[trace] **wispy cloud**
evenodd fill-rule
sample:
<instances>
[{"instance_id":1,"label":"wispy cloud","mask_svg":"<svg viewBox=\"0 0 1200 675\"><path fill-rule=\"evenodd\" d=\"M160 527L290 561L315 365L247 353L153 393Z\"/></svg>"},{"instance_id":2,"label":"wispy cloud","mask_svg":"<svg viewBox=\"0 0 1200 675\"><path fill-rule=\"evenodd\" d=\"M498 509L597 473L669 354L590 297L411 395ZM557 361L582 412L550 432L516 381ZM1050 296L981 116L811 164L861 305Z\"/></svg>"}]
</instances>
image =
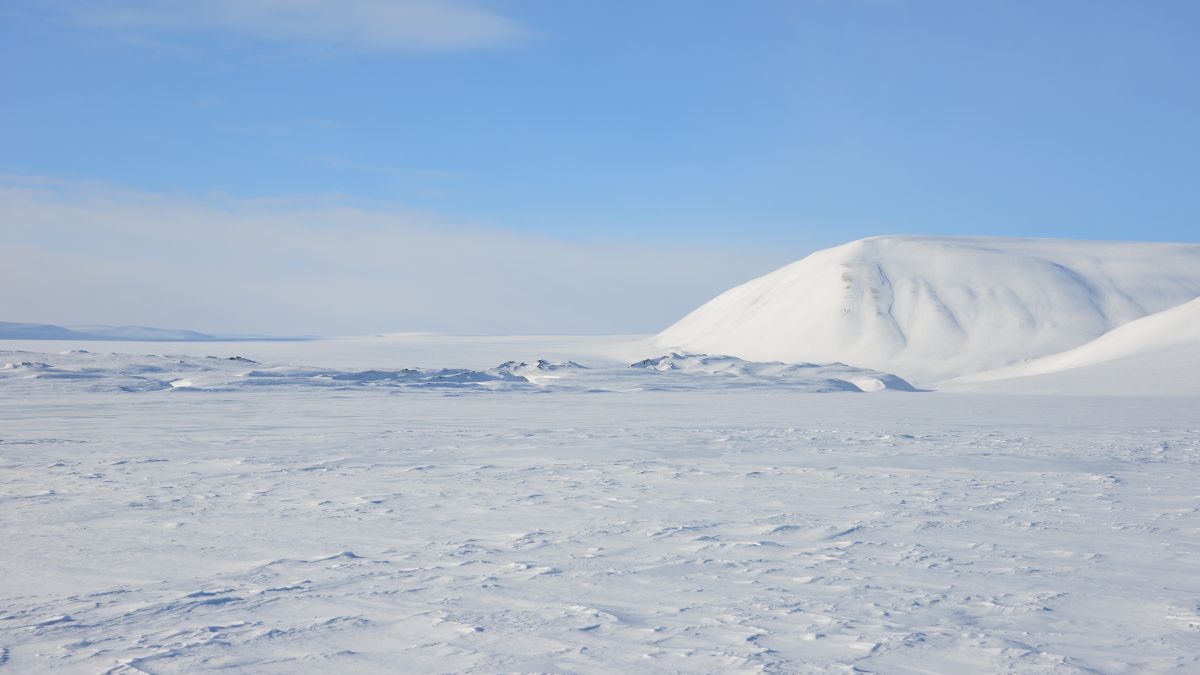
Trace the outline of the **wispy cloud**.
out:
<instances>
[{"instance_id":1,"label":"wispy cloud","mask_svg":"<svg viewBox=\"0 0 1200 675\"><path fill-rule=\"evenodd\" d=\"M161 44L198 32L243 38L280 45L353 52L428 52L506 46L525 40L533 33L519 22L462 0L211 0L74 0L50 6L83 26L117 33L121 38L136 44Z\"/></svg>"},{"instance_id":2,"label":"wispy cloud","mask_svg":"<svg viewBox=\"0 0 1200 675\"><path fill-rule=\"evenodd\" d=\"M0 270L0 286L6 289L0 320L181 326L223 332L352 334L404 330L486 333L600 333L657 331L723 289L777 266L778 257L684 244L578 243L511 231L460 226L433 215L406 211L402 208L356 205L334 195L252 200L218 195L154 194L97 183L0 176L0 214L7 256Z\"/></svg>"}]
</instances>

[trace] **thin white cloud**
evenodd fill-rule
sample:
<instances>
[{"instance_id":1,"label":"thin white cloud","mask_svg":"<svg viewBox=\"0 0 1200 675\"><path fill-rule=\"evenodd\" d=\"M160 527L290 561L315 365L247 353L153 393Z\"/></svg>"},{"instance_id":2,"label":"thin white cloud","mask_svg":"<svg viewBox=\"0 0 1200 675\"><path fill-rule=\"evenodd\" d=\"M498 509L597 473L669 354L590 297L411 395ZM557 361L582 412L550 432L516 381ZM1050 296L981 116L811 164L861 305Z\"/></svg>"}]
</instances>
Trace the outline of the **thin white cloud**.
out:
<instances>
[{"instance_id":1,"label":"thin white cloud","mask_svg":"<svg viewBox=\"0 0 1200 675\"><path fill-rule=\"evenodd\" d=\"M576 243L522 233L455 226L437 218L393 208L363 208L334 197L302 197L265 200L212 196L153 194L96 183L0 177L0 229L5 251L0 284L6 291L0 305L0 320L76 324L132 324L183 327L220 332L292 334L360 334L407 330L515 334L656 332L720 291L783 263L778 257L681 244Z\"/></svg>"},{"instance_id":2,"label":"thin white cloud","mask_svg":"<svg viewBox=\"0 0 1200 675\"><path fill-rule=\"evenodd\" d=\"M533 33L519 22L463 0L76 0L55 5L56 9L84 26L115 32L124 39L141 44L153 44L196 32L215 33L281 45L354 52L426 52L507 46L528 38Z\"/></svg>"}]
</instances>

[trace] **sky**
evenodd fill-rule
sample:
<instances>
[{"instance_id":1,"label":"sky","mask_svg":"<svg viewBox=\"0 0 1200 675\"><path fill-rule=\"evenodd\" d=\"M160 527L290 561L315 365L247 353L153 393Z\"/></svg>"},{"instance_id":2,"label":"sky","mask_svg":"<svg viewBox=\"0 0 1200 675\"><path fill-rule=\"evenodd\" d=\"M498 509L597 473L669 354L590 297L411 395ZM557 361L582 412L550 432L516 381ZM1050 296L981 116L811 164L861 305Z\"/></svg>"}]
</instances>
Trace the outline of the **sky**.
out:
<instances>
[{"instance_id":1,"label":"sky","mask_svg":"<svg viewBox=\"0 0 1200 675\"><path fill-rule=\"evenodd\" d=\"M866 236L895 233L1026 236L1200 242L1200 46L1200 3L1164 0L683 0L576 2L533 0L0 0L0 243L12 254L0 270L0 320L158 325L229 333L350 334L418 330L476 333L637 333L657 331L722 290L822 248Z\"/></svg>"}]
</instances>

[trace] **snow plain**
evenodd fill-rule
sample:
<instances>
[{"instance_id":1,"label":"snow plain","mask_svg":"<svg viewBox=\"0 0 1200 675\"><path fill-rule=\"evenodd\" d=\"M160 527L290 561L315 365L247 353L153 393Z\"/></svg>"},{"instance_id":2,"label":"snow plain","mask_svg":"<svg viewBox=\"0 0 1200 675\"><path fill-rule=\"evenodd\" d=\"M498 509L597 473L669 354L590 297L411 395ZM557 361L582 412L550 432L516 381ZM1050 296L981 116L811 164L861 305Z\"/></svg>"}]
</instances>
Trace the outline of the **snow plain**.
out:
<instances>
[{"instance_id":1,"label":"snow plain","mask_svg":"<svg viewBox=\"0 0 1200 675\"><path fill-rule=\"evenodd\" d=\"M384 672L1197 672L1200 662L1200 397L1052 396L937 392L813 393L811 388L778 386L787 369L692 357L668 358L651 372L619 375L626 364L655 355L644 339L458 338L414 335L310 342L182 344L2 342L0 379L0 671L25 672ZM336 373L396 372L405 367L494 371L497 378L430 388L368 377L337 381ZM537 358L588 365L600 387L532 381L563 372L537 366ZM247 385L236 374L283 365L267 386Z\"/></svg>"}]
</instances>

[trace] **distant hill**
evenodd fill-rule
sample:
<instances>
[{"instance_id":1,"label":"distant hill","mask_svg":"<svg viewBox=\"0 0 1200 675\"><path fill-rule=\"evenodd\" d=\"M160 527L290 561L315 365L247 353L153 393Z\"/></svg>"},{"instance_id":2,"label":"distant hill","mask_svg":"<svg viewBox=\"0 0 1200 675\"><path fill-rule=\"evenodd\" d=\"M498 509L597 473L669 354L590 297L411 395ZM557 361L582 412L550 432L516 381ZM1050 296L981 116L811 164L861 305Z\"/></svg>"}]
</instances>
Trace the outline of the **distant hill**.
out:
<instances>
[{"instance_id":1,"label":"distant hill","mask_svg":"<svg viewBox=\"0 0 1200 675\"><path fill-rule=\"evenodd\" d=\"M137 326L78 326L69 328L51 324L0 322L0 339L41 340L118 341L211 341L222 339L217 337L196 331L163 329Z\"/></svg>"},{"instance_id":2,"label":"distant hill","mask_svg":"<svg viewBox=\"0 0 1200 675\"><path fill-rule=\"evenodd\" d=\"M190 330L157 328L140 326L115 326L92 325L88 326L69 326L70 330L86 334L102 336L109 339L139 341L208 341L220 339L212 335Z\"/></svg>"},{"instance_id":3,"label":"distant hill","mask_svg":"<svg viewBox=\"0 0 1200 675\"><path fill-rule=\"evenodd\" d=\"M799 261L723 293L655 337L659 348L731 355L755 361L839 362L890 372L928 384L1073 349L1127 323L1200 297L1200 245L1003 238L891 236L866 239L814 253Z\"/></svg>"}]
</instances>

